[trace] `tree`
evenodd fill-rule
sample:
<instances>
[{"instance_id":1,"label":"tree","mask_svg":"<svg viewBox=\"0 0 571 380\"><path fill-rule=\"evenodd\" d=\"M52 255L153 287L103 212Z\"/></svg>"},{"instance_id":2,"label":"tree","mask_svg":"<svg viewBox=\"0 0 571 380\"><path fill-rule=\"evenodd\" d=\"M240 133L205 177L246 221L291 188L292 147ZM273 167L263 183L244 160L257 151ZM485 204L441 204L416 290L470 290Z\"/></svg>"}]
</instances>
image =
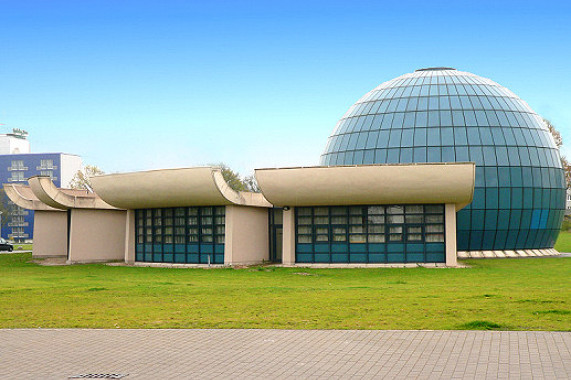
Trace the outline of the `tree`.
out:
<instances>
[{"instance_id":1,"label":"tree","mask_svg":"<svg viewBox=\"0 0 571 380\"><path fill-rule=\"evenodd\" d=\"M4 189L0 188L0 228L4 226L9 222L10 216L16 205L10 201L10 200L6 195Z\"/></svg>"},{"instance_id":2,"label":"tree","mask_svg":"<svg viewBox=\"0 0 571 380\"><path fill-rule=\"evenodd\" d=\"M557 131L550 121L544 118L543 121L551 134L553 137L557 148L560 148L563 144L563 140L561 135L559 131Z\"/></svg>"},{"instance_id":3,"label":"tree","mask_svg":"<svg viewBox=\"0 0 571 380\"><path fill-rule=\"evenodd\" d=\"M242 179L239 173L232 170L226 164L222 163L217 164L211 164L211 166L216 166L220 168L224 179L233 190L237 191L241 191L260 192L260 190L253 174Z\"/></svg>"},{"instance_id":4,"label":"tree","mask_svg":"<svg viewBox=\"0 0 571 380\"><path fill-rule=\"evenodd\" d=\"M90 177L105 174L101 169L94 165L86 165L85 167L77 172L72 179L69 186L73 189L85 189L91 191L92 189Z\"/></svg>"},{"instance_id":5,"label":"tree","mask_svg":"<svg viewBox=\"0 0 571 380\"><path fill-rule=\"evenodd\" d=\"M556 129L550 121L544 118L543 121L546 126L553 137L556 145L559 150L563 144L563 140L561 134ZM561 163L563 168L567 186L568 189L571 184L571 166L566 157L560 154Z\"/></svg>"},{"instance_id":6,"label":"tree","mask_svg":"<svg viewBox=\"0 0 571 380\"><path fill-rule=\"evenodd\" d=\"M257 181L254 175L252 174L253 175L246 176L243 181L243 182L247 189L247 191L258 193L262 192L258 185Z\"/></svg>"},{"instance_id":7,"label":"tree","mask_svg":"<svg viewBox=\"0 0 571 380\"><path fill-rule=\"evenodd\" d=\"M212 166L218 166L221 170L224 179L233 190L238 191L245 191L245 187L240 177L239 173L232 170L224 163L220 163Z\"/></svg>"}]
</instances>

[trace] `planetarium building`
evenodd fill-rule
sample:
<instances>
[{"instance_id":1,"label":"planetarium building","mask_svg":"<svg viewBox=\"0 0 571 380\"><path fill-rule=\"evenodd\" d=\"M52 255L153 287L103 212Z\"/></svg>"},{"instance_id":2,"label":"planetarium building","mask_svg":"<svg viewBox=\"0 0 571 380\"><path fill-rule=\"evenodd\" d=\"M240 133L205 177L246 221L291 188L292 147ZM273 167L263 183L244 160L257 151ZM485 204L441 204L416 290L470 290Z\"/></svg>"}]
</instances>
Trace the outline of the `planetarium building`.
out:
<instances>
[{"instance_id":1,"label":"planetarium building","mask_svg":"<svg viewBox=\"0 0 571 380\"><path fill-rule=\"evenodd\" d=\"M86 193L56 188L48 177L31 177L28 186L4 184L7 195L20 207L36 210L34 257L63 256L70 262L121 260L129 264L152 265L235 265L271 262L289 265L457 265L457 257L503 257L551 255L565 211L565 181L558 150L542 119L524 102L509 90L488 79L450 68L430 68L415 71L381 84L358 100L339 121L328 140L319 166L309 167L257 169L255 175L262 193L235 192L224 180L221 170L215 167L175 169L106 175L92 178L94 193Z\"/></svg>"},{"instance_id":2,"label":"planetarium building","mask_svg":"<svg viewBox=\"0 0 571 380\"><path fill-rule=\"evenodd\" d=\"M330 137L321 159L321 166L437 162L474 162L476 166L474 200L457 214L457 235L458 249L462 251L532 249L553 247L559 231L565 208L565 181L558 150L550 133L539 116L523 101L508 89L488 79L450 68L429 68L416 71L383 83L366 94L351 107L341 119Z\"/></svg>"}]
</instances>

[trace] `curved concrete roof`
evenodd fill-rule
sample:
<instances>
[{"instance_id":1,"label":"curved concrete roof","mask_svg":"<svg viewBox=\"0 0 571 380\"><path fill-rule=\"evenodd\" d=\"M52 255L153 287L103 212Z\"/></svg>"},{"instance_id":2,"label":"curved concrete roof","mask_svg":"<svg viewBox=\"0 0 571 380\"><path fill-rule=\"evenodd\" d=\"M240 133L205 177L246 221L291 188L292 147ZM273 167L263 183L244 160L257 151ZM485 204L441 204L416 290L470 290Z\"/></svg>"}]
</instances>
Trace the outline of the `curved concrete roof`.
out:
<instances>
[{"instance_id":1,"label":"curved concrete roof","mask_svg":"<svg viewBox=\"0 0 571 380\"><path fill-rule=\"evenodd\" d=\"M331 205L436 203L455 203L457 211L472 202L475 180L475 163L428 163L426 164L408 164L288 168L276 169L256 169L255 175L262 192L271 203L278 206L308 206Z\"/></svg>"},{"instance_id":2,"label":"curved concrete roof","mask_svg":"<svg viewBox=\"0 0 571 380\"><path fill-rule=\"evenodd\" d=\"M36 197L42 202L54 208L66 210L74 208L93 209L117 209L100 199L96 194L86 192L81 190L61 189L57 189L50 177L33 176L28 181L31 189Z\"/></svg>"},{"instance_id":3,"label":"curved concrete roof","mask_svg":"<svg viewBox=\"0 0 571 380\"><path fill-rule=\"evenodd\" d=\"M90 179L94 190L103 200L116 207L128 209L195 206L239 205L261 207L273 207L260 193L237 192L230 188L224 179L220 168L214 167L196 167L192 168L167 169L96 176Z\"/></svg>"},{"instance_id":4,"label":"curved concrete roof","mask_svg":"<svg viewBox=\"0 0 571 380\"><path fill-rule=\"evenodd\" d=\"M34 194L30 187L18 184L4 184L3 187L6 194L10 200L18 206L25 209L39 211L63 211L62 209L56 208L51 207L38 199Z\"/></svg>"}]
</instances>

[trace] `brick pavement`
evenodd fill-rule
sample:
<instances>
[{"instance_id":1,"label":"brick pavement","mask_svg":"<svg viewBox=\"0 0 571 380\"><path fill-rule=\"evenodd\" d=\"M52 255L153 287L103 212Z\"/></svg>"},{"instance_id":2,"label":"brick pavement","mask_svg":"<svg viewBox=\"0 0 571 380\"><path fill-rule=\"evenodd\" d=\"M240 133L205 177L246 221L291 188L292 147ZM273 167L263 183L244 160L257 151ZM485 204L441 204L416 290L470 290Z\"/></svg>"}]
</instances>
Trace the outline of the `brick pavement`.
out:
<instances>
[{"instance_id":1,"label":"brick pavement","mask_svg":"<svg viewBox=\"0 0 571 380\"><path fill-rule=\"evenodd\" d=\"M117 373L130 374L125 379L280 379L343 379L347 378L428 379L484 378L495 379L571 379L571 332L495 332L473 331L407 331L273 330L98 330L76 329L20 329L15 330L0 330L0 379L66 379L70 376L85 373Z\"/></svg>"}]
</instances>

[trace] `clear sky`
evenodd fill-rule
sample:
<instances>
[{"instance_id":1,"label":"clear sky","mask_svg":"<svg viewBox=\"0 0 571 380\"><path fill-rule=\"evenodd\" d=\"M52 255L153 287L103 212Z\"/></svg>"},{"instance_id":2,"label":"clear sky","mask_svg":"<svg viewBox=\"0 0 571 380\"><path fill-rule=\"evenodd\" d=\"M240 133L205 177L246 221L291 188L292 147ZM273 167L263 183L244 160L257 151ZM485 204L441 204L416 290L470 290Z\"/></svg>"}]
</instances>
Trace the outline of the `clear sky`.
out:
<instances>
[{"instance_id":1,"label":"clear sky","mask_svg":"<svg viewBox=\"0 0 571 380\"><path fill-rule=\"evenodd\" d=\"M511 89L562 132L566 145L571 147L571 1L350 1L272 0L264 1L26 0L0 0L0 123L2 132L18 127L29 131L33 152L67 152L82 155L85 162L111 172L200 165L222 161L245 175L257 167L316 165L330 132L351 104L380 83L421 67L449 66L489 78Z\"/></svg>"}]
</instances>

